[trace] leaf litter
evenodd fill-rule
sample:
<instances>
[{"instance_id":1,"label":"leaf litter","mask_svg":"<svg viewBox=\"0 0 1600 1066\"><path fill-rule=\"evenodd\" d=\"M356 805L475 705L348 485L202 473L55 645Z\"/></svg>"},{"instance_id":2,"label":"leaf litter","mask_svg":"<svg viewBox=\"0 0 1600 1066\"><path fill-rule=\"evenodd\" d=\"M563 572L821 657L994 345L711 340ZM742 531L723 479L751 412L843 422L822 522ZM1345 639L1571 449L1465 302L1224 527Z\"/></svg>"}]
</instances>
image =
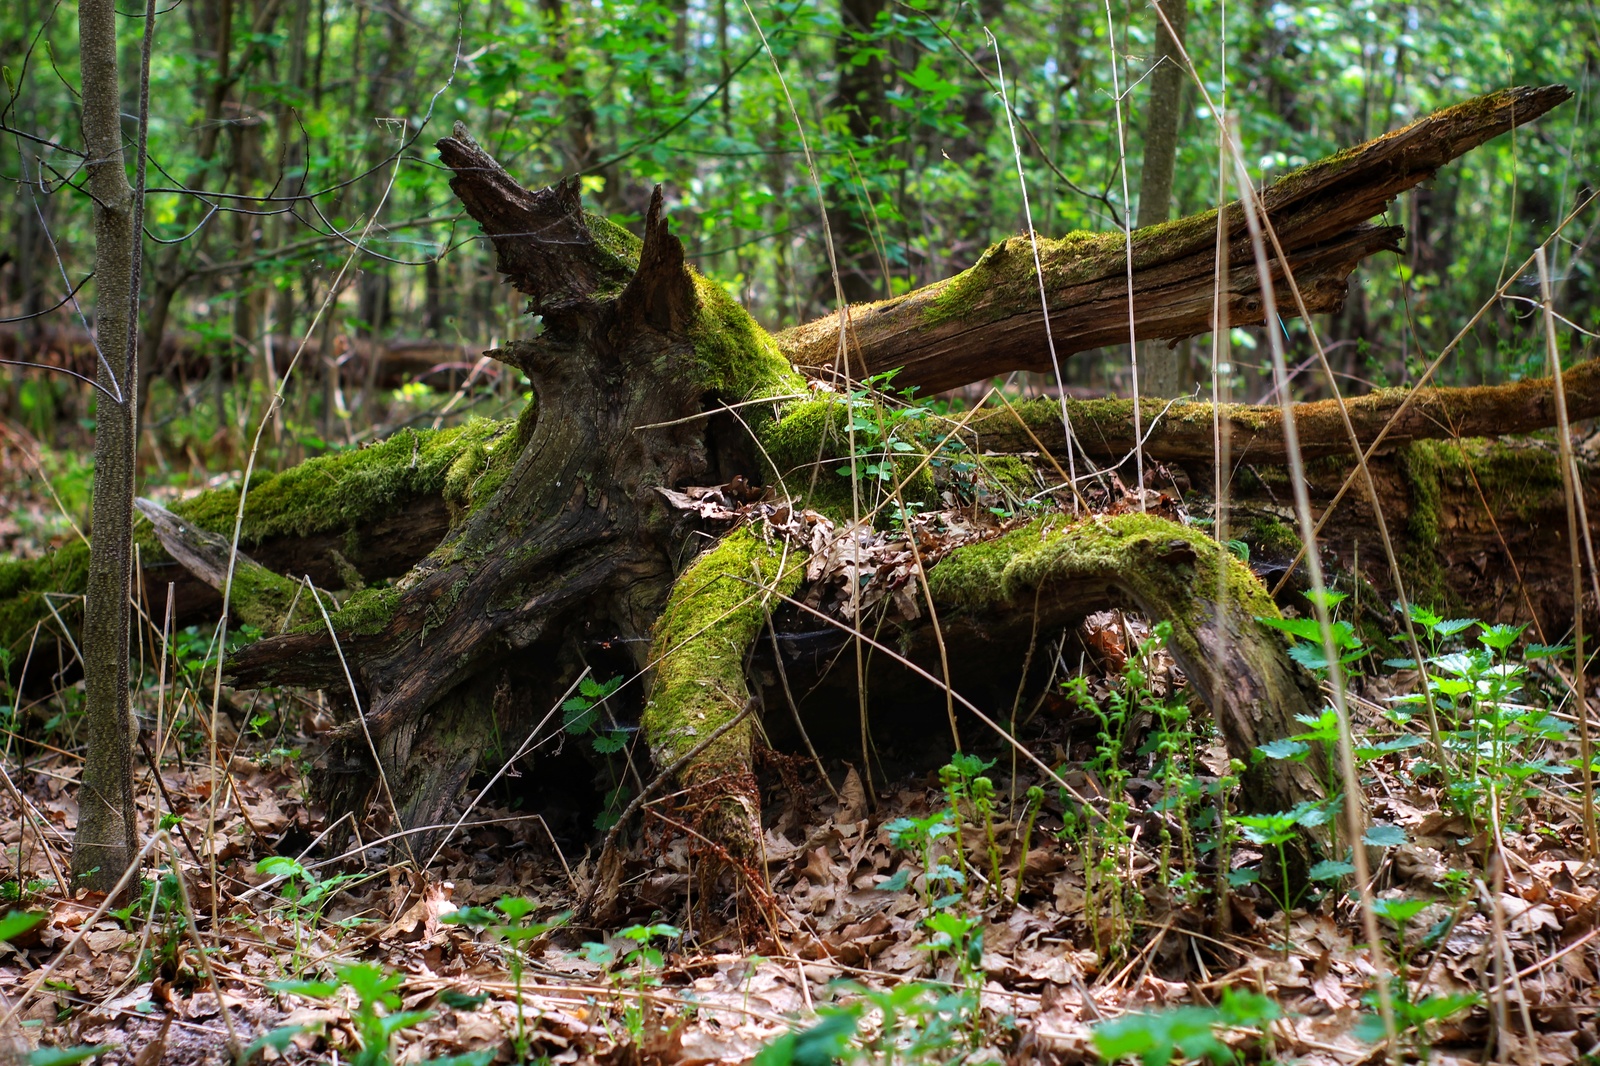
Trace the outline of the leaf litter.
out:
<instances>
[{"instance_id":1,"label":"leaf litter","mask_svg":"<svg viewBox=\"0 0 1600 1066\"><path fill-rule=\"evenodd\" d=\"M0 1048L106 1045L100 1062L230 1062L229 1046L279 1036L254 1052L255 1061L322 1062L359 1054L361 1004L348 986L318 1000L270 987L364 961L401 976L391 1012L422 1012L390 1040L389 1061L406 1064L480 1052L477 1061L738 1064L846 1016L859 1055L967 1062L1096 1062L1095 1025L1213 1007L1238 991L1270 993L1276 1016L1212 1031L1226 1053L1341 1066L1382 1059L1370 1035L1375 964L1347 889L1294 900L1288 922L1266 881L1243 876L1269 856L1248 841L1197 850L1194 867L1226 890L1203 892L1161 881L1175 837L1173 783L1160 779L1149 720L1130 720L1119 756L1126 776L1108 775L1095 740L1131 661L1142 662L1154 698L1182 695L1185 680L1140 617L1103 611L1057 641L1055 658L1076 657L1083 695L1069 699L1053 676L1019 735L1103 814L1120 812L1128 829L1112 881L1131 909L1111 920L1104 857L1085 847L1089 812L1026 764L986 750L994 798L987 821L931 765L865 784L859 764L835 759L829 789L799 757L768 751L762 761L765 871L773 915L738 912L734 896L703 883L707 854L683 834L657 830L636 835L623 911L604 929L561 924L520 942L520 978L512 975L509 939L452 917L518 898L540 919L567 914L596 871L584 841L554 838L546 820L505 794L478 808L424 872L404 864L375 811L362 840L332 857L315 848L331 827L306 794L306 757L326 723L313 696L283 697L271 736L222 715L226 774L211 774L198 731L168 729L159 790L148 766L140 768L141 839L165 825L144 893L123 909L60 885L76 820L75 726L57 724L52 747L8 733L7 773L17 788L0 805L7 906L44 914L39 926L0 945L0 1009L10 1013ZM1386 969L1405 959L1410 1001L1467 1004L1426 1024L1407 1050L1439 1062L1586 1062L1597 1052L1600 874L1584 857L1582 820L1564 793L1533 789L1525 819L1494 834L1460 814L1425 770L1423 748L1400 748L1363 767L1375 822L1396 827L1403 842L1382 849L1372 888L1399 918L1384 923ZM918 618L917 571L958 545L994 536L1019 521L966 509L916 514L898 530L846 524L725 486L666 495L711 524L750 521L809 550L808 604L841 619L872 611L902 622ZM968 877L956 910L972 923L967 956L936 948L924 860L905 826L939 822L963 841ZM973 993L972 1033L925 1045L939 1010L860 1011L865 997L965 989ZM1188 789L1214 795L1231 768L1221 744L1200 729ZM1388 679L1357 704L1370 730L1393 728L1377 711ZM292 857L303 872L285 879L256 869L273 855ZM198 863L181 837L216 854ZM1126 490L1113 506L1138 506Z\"/></svg>"}]
</instances>

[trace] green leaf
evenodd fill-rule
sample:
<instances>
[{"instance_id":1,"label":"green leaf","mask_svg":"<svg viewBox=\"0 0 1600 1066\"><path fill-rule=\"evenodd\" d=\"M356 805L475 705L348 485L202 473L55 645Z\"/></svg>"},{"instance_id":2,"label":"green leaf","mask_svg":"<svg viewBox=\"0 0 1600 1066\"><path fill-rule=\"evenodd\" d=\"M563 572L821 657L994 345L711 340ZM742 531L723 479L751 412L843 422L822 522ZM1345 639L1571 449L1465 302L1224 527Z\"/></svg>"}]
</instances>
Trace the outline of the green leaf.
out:
<instances>
[{"instance_id":1,"label":"green leaf","mask_svg":"<svg viewBox=\"0 0 1600 1066\"><path fill-rule=\"evenodd\" d=\"M10 941L31 930L46 920L46 915L39 912L24 912L11 910L0 921L0 941Z\"/></svg>"},{"instance_id":2,"label":"green leaf","mask_svg":"<svg viewBox=\"0 0 1600 1066\"><path fill-rule=\"evenodd\" d=\"M489 993L466 994L453 989L444 989L440 995L440 1000L444 1005L457 1010L473 1010L482 1005L489 997Z\"/></svg>"},{"instance_id":3,"label":"green leaf","mask_svg":"<svg viewBox=\"0 0 1600 1066\"><path fill-rule=\"evenodd\" d=\"M1268 758L1276 760L1288 760L1300 758L1310 751L1310 746L1305 742L1291 738L1281 738L1258 746L1256 750Z\"/></svg>"},{"instance_id":4,"label":"green leaf","mask_svg":"<svg viewBox=\"0 0 1600 1066\"><path fill-rule=\"evenodd\" d=\"M898 892L904 890L909 882L910 870L908 866L903 866L890 877L874 886L874 890L886 892Z\"/></svg>"},{"instance_id":5,"label":"green leaf","mask_svg":"<svg viewBox=\"0 0 1600 1066\"><path fill-rule=\"evenodd\" d=\"M259 861L255 867L255 872L271 877L281 876L290 878L308 876L308 872L305 867L292 857L279 856L270 856Z\"/></svg>"},{"instance_id":6,"label":"green leaf","mask_svg":"<svg viewBox=\"0 0 1600 1066\"><path fill-rule=\"evenodd\" d=\"M1380 898L1373 900L1372 906L1375 914L1403 927L1408 920L1420 913L1430 905L1430 901L1424 899Z\"/></svg>"},{"instance_id":7,"label":"green leaf","mask_svg":"<svg viewBox=\"0 0 1600 1066\"><path fill-rule=\"evenodd\" d=\"M1483 628L1478 637L1480 642L1500 652L1504 652L1519 639L1527 625L1515 626L1503 623Z\"/></svg>"},{"instance_id":8,"label":"green leaf","mask_svg":"<svg viewBox=\"0 0 1600 1066\"><path fill-rule=\"evenodd\" d=\"M434 1012L430 1010L411 1010L397 1012L383 1016L380 1020L380 1029L386 1037L392 1036L395 1032L418 1025L434 1017Z\"/></svg>"},{"instance_id":9,"label":"green leaf","mask_svg":"<svg viewBox=\"0 0 1600 1066\"><path fill-rule=\"evenodd\" d=\"M1363 835L1363 842L1370 845L1382 847L1392 847L1406 843L1407 837L1403 829L1397 826L1380 824L1370 827Z\"/></svg>"},{"instance_id":10,"label":"green leaf","mask_svg":"<svg viewBox=\"0 0 1600 1066\"><path fill-rule=\"evenodd\" d=\"M1481 999L1481 993L1466 992L1443 995L1430 995L1409 1005L1406 1011L1408 1017L1418 1022L1442 1020L1478 1003Z\"/></svg>"},{"instance_id":11,"label":"green leaf","mask_svg":"<svg viewBox=\"0 0 1600 1066\"><path fill-rule=\"evenodd\" d=\"M324 981L314 981L299 979L286 980L267 982L266 986L270 991L305 996L311 998L326 999L335 995L340 985Z\"/></svg>"},{"instance_id":12,"label":"green leaf","mask_svg":"<svg viewBox=\"0 0 1600 1066\"><path fill-rule=\"evenodd\" d=\"M1323 860L1312 866L1306 875L1310 880L1320 882L1333 882L1355 873L1355 865L1350 862L1335 860Z\"/></svg>"},{"instance_id":13,"label":"green leaf","mask_svg":"<svg viewBox=\"0 0 1600 1066\"><path fill-rule=\"evenodd\" d=\"M281 1054L288 1048L294 1037L311 1030L311 1026L301 1025L288 1025L275 1028L258 1037L247 1046L243 1055L243 1061L249 1063L264 1050L269 1048Z\"/></svg>"},{"instance_id":14,"label":"green leaf","mask_svg":"<svg viewBox=\"0 0 1600 1066\"><path fill-rule=\"evenodd\" d=\"M469 906L441 915L439 921L443 924L456 924L477 927L482 927L493 923L498 920L498 916L492 911L480 906Z\"/></svg>"},{"instance_id":15,"label":"green leaf","mask_svg":"<svg viewBox=\"0 0 1600 1066\"><path fill-rule=\"evenodd\" d=\"M28 1066L71 1066L112 1050L114 1045L106 1044L98 1045L83 1045L66 1048L40 1048L30 1053L25 1061Z\"/></svg>"},{"instance_id":16,"label":"green leaf","mask_svg":"<svg viewBox=\"0 0 1600 1066\"><path fill-rule=\"evenodd\" d=\"M854 1011L832 1009L836 1012L826 1014L813 1026L805 1030L784 1034L758 1052L753 1061L753 1066L833 1066L845 1055L856 1032L858 1017Z\"/></svg>"},{"instance_id":17,"label":"green leaf","mask_svg":"<svg viewBox=\"0 0 1600 1066\"><path fill-rule=\"evenodd\" d=\"M1301 640L1321 642L1321 631L1318 622L1311 618L1292 619L1257 616L1256 621L1270 628L1277 629Z\"/></svg>"}]
</instances>

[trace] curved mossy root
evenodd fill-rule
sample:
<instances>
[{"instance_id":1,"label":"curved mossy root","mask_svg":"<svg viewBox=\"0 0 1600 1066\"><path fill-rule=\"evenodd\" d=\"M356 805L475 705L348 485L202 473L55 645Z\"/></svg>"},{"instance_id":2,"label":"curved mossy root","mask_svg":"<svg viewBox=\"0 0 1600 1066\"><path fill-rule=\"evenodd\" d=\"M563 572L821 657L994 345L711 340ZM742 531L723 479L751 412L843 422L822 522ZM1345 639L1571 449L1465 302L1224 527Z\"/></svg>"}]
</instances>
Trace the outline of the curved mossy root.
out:
<instances>
[{"instance_id":1,"label":"curved mossy root","mask_svg":"<svg viewBox=\"0 0 1600 1066\"><path fill-rule=\"evenodd\" d=\"M745 675L746 659L779 595L792 595L803 578L807 555L776 538L769 544L747 527L734 531L694 561L677 579L654 629L651 659L656 665L641 723L657 767L673 767L722 725L739 716L751 698ZM750 865L756 857L760 837L759 800L751 770L753 725L748 716L678 768L674 784L687 794L684 813L694 827L738 865Z\"/></svg>"},{"instance_id":2,"label":"curved mossy root","mask_svg":"<svg viewBox=\"0 0 1600 1066\"><path fill-rule=\"evenodd\" d=\"M1281 636L1256 620L1280 615L1267 590L1241 562L1202 533L1154 516L1132 514L1075 521L1065 516L1045 517L996 539L959 548L929 570L929 584L948 638L975 642L1029 640L1029 631L1074 624L1090 613L1111 607L1131 607L1152 620L1172 623L1169 650L1215 718L1231 757L1243 764L1243 803L1253 812L1285 811L1304 801L1322 803L1330 797L1312 767L1331 754L1313 750L1306 762L1263 760L1255 749L1263 743L1305 731L1295 716L1311 714L1322 702L1315 681L1288 658ZM1327 828L1315 831L1295 865L1331 853Z\"/></svg>"}]
</instances>

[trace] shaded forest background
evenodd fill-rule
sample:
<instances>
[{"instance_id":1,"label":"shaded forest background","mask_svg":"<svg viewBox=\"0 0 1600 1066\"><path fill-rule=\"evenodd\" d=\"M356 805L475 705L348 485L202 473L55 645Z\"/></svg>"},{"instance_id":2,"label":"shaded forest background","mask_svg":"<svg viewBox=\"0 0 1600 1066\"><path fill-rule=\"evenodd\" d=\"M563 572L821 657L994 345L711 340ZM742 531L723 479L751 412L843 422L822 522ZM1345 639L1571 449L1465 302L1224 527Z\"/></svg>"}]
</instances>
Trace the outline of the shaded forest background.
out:
<instances>
[{"instance_id":1,"label":"shaded forest background","mask_svg":"<svg viewBox=\"0 0 1600 1066\"><path fill-rule=\"evenodd\" d=\"M308 340L265 460L270 469L412 425L515 412L527 385L478 352L539 327L494 275L489 247L451 195L430 143L459 119L529 187L576 176L590 206L637 230L654 183L665 184L674 227L695 266L721 282L770 329L809 320L834 306L821 220L794 119L751 19L766 31L806 129L851 300L882 298L956 273L991 243L1023 229L1023 206L986 26L997 38L1038 231L1109 230L1140 216L1137 195L1156 56L1156 13L1144 3L966 4L857 0L805 4L476 1L458 6L405 0L189 0L159 19L150 79L150 166L142 325L146 416L140 454L146 475L182 485L240 466L240 441L304 337ZM1564 81L1579 98L1559 115L1475 151L1396 204L1406 247L1362 266L1345 310L1322 330L1349 393L1405 383L1462 325L1523 253L1589 192L1596 137L1589 91L1600 28L1592 3L1224 4L1191 0L1186 45L1211 94L1239 116L1241 139L1261 181L1476 93L1511 84ZM0 255L0 318L0 356L93 369L83 320L62 297L91 271L92 238L78 128L76 24L58 3L22 0L0 13L6 83L0 170L12 182ZM75 513L87 495L92 389L60 373L11 369L0 392L0 412L45 445L42 460ZM1497 382L1539 373L1544 359L1532 277L1498 305L1442 372L1442 384ZM1181 105L1172 214L1202 210L1216 200L1216 128L1191 84ZM1588 222L1579 221L1556 254L1557 304L1580 327L1600 328ZM1269 376L1259 329L1239 330L1226 375L1237 399L1262 400ZM1071 359L1069 387L1127 394L1125 349ZM6 529L7 545L26 554L68 531L46 513L41 528ZM1210 382L1208 343L1184 344L1191 382ZM137 71L141 17L122 18L125 71ZM1301 323L1287 322L1291 367L1311 356ZM1310 373L1295 379L1301 399L1326 393ZM131 139L138 110L134 85L124 108ZM328 298L357 242L362 251Z\"/></svg>"}]
</instances>

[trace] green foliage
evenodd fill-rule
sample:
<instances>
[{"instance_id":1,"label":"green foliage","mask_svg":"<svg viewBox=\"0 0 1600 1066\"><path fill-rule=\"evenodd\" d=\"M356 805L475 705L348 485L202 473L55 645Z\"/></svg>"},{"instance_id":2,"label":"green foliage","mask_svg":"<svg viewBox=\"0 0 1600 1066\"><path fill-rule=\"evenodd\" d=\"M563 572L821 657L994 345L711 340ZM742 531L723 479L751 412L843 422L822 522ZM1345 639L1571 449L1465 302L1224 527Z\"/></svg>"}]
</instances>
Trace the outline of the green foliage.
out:
<instances>
[{"instance_id":1,"label":"green foliage","mask_svg":"<svg viewBox=\"0 0 1600 1066\"><path fill-rule=\"evenodd\" d=\"M0 941L12 941L41 924L47 918L43 913L25 912L10 910L0 921Z\"/></svg>"},{"instance_id":2,"label":"green foliage","mask_svg":"<svg viewBox=\"0 0 1600 1066\"><path fill-rule=\"evenodd\" d=\"M352 1017L360 1048L346 1060L354 1066L387 1066L391 1063L390 1046L397 1034L421 1024L433 1016L433 1011L401 1010L401 999L397 991L407 975L388 971L373 963L352 963L335 968L331 980L320 981L299 979L269 982L267 986L272 991L328 1001L338 998L347 990L355 995L358 1004ZM486 1066L495 1057L492 1049L428 1061L421 1066L443 1066L447 1063L458 1063L462 1066ZM253 1053L291 1037L296 1030L290 1027L276 1030L253 1045Z\"/></svg>"},{"instance_id":3,"label":"green foliage","mask_svg":"<svg viewBox=\"0 0 1600 1066\"><path fill-rule=\"evenodd\" d=\"M1175 1060L1182 1062L1204 1060L1214 1063L1233 1063L1237 1058L1235 1052L1217 1036L1218 1029L1262 1029L1282 1014L1276 1004L1261 994L1225 989L1217 1007L1188 1006L1147 1013L1135 1013L1093 1026L1092 1039L1096 1050L1105 1061L1114 1062L1136 1057L1143 1066L1167 1066Z\"/></svg>"},{"instance_id":4,"label":"green foliage","mask_svg":"<svg viewBox=\"0 0 1600 1066\"><path fill-rule=\"evenodd\" d=\"M104 1044L100 1045L82 1045L64 1048L39 1048L29 1053L23 1061L28 1066L72 1066L113 1050L115 1045Z\"/></svg>"},{"instance_id":5,"label":"green foliage","mask_svg":"<svg viewBox=\"0 0 1600 1066\"><path fill-rule=\"evenodd\" d=\"M655 941L681 938L684 934L678 927L665 923L631 925L618 931L617 938L633 944L619 955L609 943L588 942L583 945L583 953L589 961L608 966L613 975L619 975L619 986L626 987L631 994L622 1000L622 1015L625 1028L634 1042L638 1043L644 1036L647 1005L644 993L660 983L657 974L665 960Z\"/></svg>"},{"instance_id":6,"label":"green foliage","mask_svg":"<svg viewBox=\"0 0 1600 1066\"><path fill-rule=\"evenodd\" d=\"M1446 795L1457 808L1475 820L1514 818L1537 791L1538 780L1568 774L1580 762L1553 763L1550 746L1564 742L1572 731L1572 724L1549 713L1550 699L1537 685L1526 663L1570 655L1571 647L1533 644L1519 655L1515 652L1526 626L1487 625L1475 619L1444 619L1429 609L1413 605L1412 620L1423 632L1431 653L1421 665L1443 726L1447 765L1436 768L1446 779ZM1404 727L1426 701L1421 691L1391 697L1389 717ZM1377 755L1404 748L1404 737L1376 748ZM1412 670L1418 665L1408 659L1394 659L1385 665ZM1465 637L1476 628L1476 648Z\"/></svg>"},{"instance_id":7,"label":"green foliage","mask_svg":"<svg viewBox=\"0 0 1600 1066\"><path fill-rule=\"evenodd\" d=\"M526 1059L530 1045L524 1005L523 986L527 947L567 921L571 912L563 912L546 921L531 920L535 904L523 897L505 896L495 903L493 910L480 907L462 908L440 917L441 923L483 928L505 943L507 960L515 988L517 1015L517 1029L514 1040L519 1060ZM480 997L470 1005L474 1007L482 1001Z\"/></svg>"}]
</instances>

